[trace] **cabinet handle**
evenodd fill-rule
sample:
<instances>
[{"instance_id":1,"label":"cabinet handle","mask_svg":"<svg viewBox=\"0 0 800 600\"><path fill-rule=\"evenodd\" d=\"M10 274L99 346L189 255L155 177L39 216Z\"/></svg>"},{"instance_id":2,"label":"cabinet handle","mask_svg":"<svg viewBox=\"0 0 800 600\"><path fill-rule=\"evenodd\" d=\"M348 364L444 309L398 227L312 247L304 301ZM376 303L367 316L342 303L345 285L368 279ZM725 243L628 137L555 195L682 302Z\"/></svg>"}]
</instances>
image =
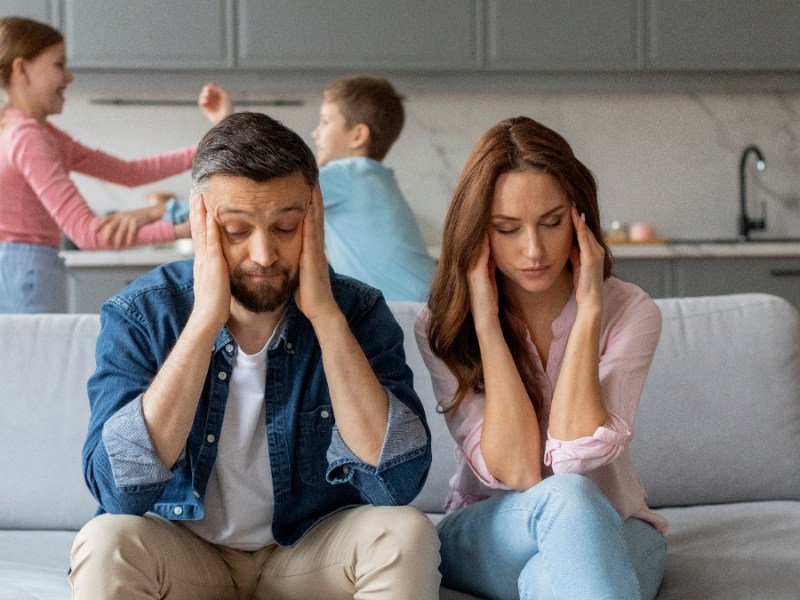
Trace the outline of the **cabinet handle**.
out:
<instances>
[{"instance_id":1,"label":"cabinet handle","mask_svg":"<svg viewBox=\"0 0 800 600\"><path fill-rule=\"evenodd\" d=\"M771 269L769 274L775 277L800 277L800 269Z\"/></svg>"}]
</instances>

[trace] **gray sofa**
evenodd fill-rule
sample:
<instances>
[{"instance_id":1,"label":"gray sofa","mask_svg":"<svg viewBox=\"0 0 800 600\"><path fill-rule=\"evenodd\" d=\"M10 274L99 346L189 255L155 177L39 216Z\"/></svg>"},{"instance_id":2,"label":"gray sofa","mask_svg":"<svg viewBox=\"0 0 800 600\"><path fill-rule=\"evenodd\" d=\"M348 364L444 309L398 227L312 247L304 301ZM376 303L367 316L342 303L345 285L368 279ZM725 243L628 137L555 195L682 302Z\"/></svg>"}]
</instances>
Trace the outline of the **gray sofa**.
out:
<instances>
[{"instance_id":1,"label":"gray sofa","mask_svg":"<svg viewBox=\"0 0 800 600\"><path fill-rule=\"evenodd\" d=\"M793 600L800 598L800 317L788 303L776 297L752 294L701 298L658 300L664 319L663 333L640 407L632 453L653 505L670 519L668 565L658 599ZM40 316L0 316L0 334L5 354L0 363L0 405L3 411L0 445L0 600L63 600L71 594L66 577L69 550L75 531L94 514L94 502L82 484L80 453L88 417L85 383L94 366L94 344L99 325L97 315L48 315ZM454 448L441 416L435 412L428 375L416 349L412 327L418 304L391 305L406 334L406 348L434 435L434 462L428 482L415 503L437 521L453 465ZM470 598L457 592L442 590L441 598L451 600Z\"/></svg>"}]
</instances>

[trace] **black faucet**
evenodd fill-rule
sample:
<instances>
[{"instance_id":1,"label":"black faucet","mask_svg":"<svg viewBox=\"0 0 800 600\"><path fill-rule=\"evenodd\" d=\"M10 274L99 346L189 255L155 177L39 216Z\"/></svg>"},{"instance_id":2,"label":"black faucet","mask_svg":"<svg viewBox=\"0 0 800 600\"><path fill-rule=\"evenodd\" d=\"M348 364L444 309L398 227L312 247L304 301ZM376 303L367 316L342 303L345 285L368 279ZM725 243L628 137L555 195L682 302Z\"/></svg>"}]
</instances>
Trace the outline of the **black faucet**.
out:
<instances>
[{"instance_id":1,"label":"black faucet","mask_svg":"<svg viewBox=\"0 0 800 600\"><path fill-rule=\"evenodd\" d=\"M749 154L752 153L756 154L758 160L756 166L759 171L763 171L766 167L763 155L760 149L754 145L748 145L741 154L739 179L740 195L740 211L738 223L739 227L739 238L744 241L748 240L750 231L757 230L764 230L766 227L766 204L762 203L761 217L758 219L752 219L748 216L746 190L746 165Z\"/></svg>"}]
</instances>

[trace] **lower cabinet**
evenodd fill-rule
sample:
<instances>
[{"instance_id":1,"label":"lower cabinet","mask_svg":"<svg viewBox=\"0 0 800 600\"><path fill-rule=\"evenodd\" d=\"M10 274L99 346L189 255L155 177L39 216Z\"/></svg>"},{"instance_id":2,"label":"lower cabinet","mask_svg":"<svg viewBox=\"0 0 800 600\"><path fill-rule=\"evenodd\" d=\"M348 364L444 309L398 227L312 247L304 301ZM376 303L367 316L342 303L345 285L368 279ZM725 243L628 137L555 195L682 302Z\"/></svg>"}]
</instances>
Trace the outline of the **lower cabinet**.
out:
<instances>
[{"instance_id":1,"label":"lower cabinet","mask_svg":"<svg viewBox=\"0 0 800 600\"><path fill-rule=\"evenodd\" d=\"M70 313L99 313L101 307L104 302L134 280L152 269L152 266L115 266L103 267L93 266L91 267L70 267L68 271L68 309Z\"/></svg>"},{"instance_id":2,"label":"lower cabinet","mask_svg":"<svg viewBox=\"0 0 800 600\"><path fill-rule=\"evenodd\" d=\"M737 293L768 293L783 297L800 310L800 257L693 257L689 258L662 258L654 259L616 258L614 274L621 279L635 283L641 287L654 298L717 295Z\"/></svg>"}]
</instances>

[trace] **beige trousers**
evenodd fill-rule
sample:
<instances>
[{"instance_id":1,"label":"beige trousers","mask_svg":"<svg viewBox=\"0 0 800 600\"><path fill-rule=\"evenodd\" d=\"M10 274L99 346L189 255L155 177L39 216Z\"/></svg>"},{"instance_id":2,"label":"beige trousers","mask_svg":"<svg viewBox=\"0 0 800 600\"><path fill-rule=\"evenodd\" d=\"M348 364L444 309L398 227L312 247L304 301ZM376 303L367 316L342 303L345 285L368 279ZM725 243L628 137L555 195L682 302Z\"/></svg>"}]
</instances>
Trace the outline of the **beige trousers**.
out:
<instances>
[{"instance_id":1,"label":"beige trousers","mask_svg":"<svg viewBox=\"0 0 800 600\"><path fill-rule=\"evenodd\" d=\"M426 516L415 508L362 506L337 512L320 522L291 547L269 546L254 552L241 551L207 543L179 523L154 516L101 515L88 522L78 534L72 549L70 578L74 600L132 600L157 599L180 600L332 600L347 599L438 600L439 581L439 541L435 528Z\"/></svg>"}]
</instances>

